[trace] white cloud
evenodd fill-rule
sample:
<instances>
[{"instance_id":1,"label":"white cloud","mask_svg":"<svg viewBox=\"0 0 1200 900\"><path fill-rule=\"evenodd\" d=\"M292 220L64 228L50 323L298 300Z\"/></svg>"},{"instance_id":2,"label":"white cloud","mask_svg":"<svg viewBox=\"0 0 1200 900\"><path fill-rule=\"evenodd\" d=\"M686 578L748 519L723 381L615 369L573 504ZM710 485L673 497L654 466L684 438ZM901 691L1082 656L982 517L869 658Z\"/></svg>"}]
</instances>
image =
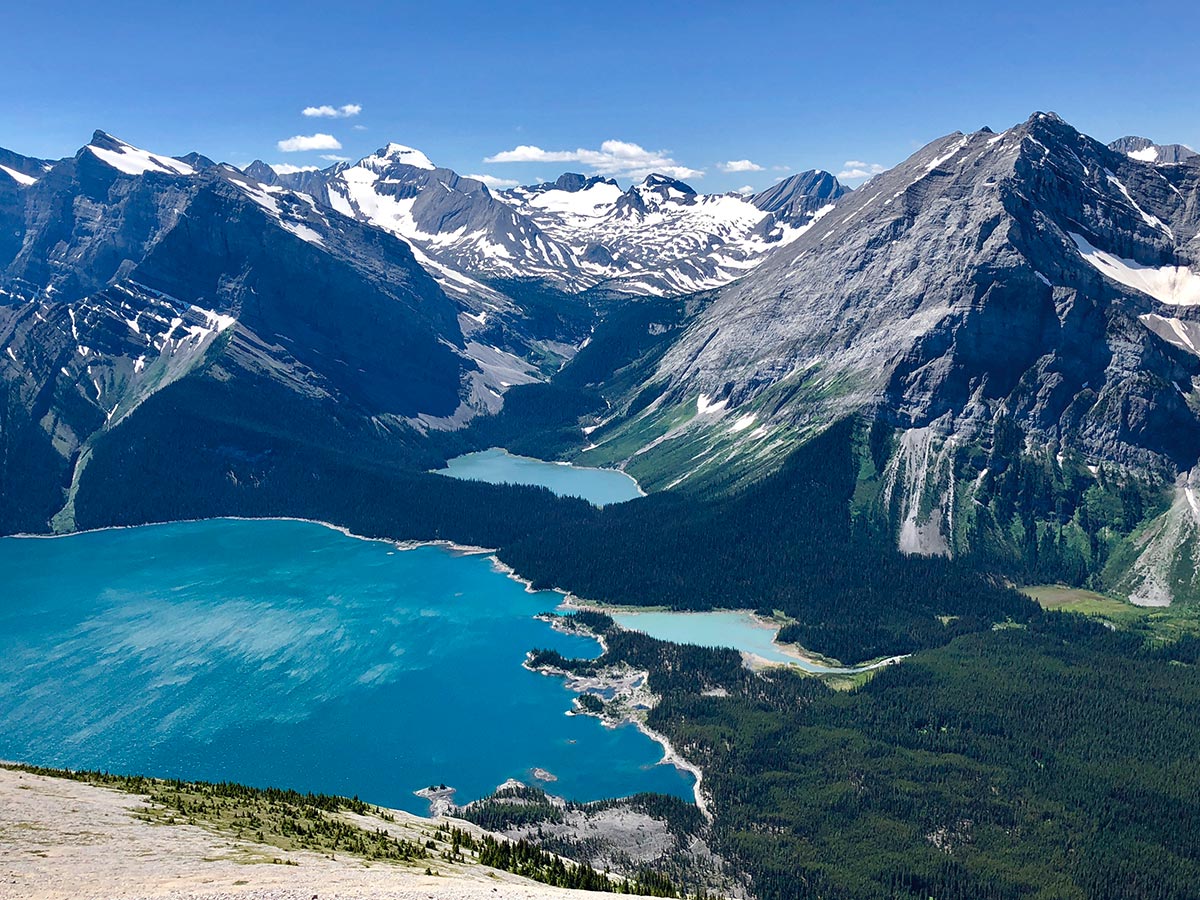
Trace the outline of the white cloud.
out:
<instances>
[{"instance_id":1,"label":"white cloud","mask_svg":"<svg viewBox=\"0 0 1200 900\"><path fill-rule=\"evenodd\" d=\"M318 171L318 167L314 165L304 166L299 166L291 164L271 164L271 168L279 175L289 175L304 172Z\"/></svg>"},{"instance_id":2,"label":"white cloud","mask_svg":"<svg viewBox=\"0 0 1200 900\"><path fill-rule=\"evenodd\" d=\"M369 129L365 126L360 124L356 124L352 126L354 130L359 131L365 131Z\"/></svg>"},{"instance_id":3,"label":"white cloud","mask_svg":"<svg viewBox=\"0 0 1200 900\"><path fill-rule=\"evenodd\" d=\"M321 133L308 136L298 135L277 142L278 149L283 152L296 152L318 150L342 150L342 144L332 135Z\"/></svg>"},{"instance_id":4,"label":"white cloud","mask_svg":"<svg viewBox=\"0 0 1200 900\"><path fill-rule=\"evenodd\" d=\"M501 178L487 174L471 174L466 177L480 181L492 189L502 190L518 186L520 183L518 180Z\"/></svg>"},{"instance_id":5,"label":"white cloud","mask_svg":"<svg viewBox=\"0 0 1200 900\"><path fill-rule=\"evenodd\" d=\"M855 160L847 160L844 164L844 169L835 176L840 179L857 179L870 177L885 172L887 168L877 163L871 163Z\"/></svg>"},{"instance_id":6,"label":"white cloud","mask_svg":"<svg viewBox=\"0 0 1200 900\"><path fill-rule=\"evenodd\" d=\"M755 193L754 188L750 185L745 185L741 187L736 189L734 193L745 195L751 195Z\"/></svg>"},{"instance_id":7,"label":"white cloud","mask_svg":"<svg viewBox=\"0 0 1200 900\"><path fill-rule=\"evenodd\" d=\"M703 176L703 171L681 165L669 156L669 150L650 151L635 143L606 139L597 150L581 148L574 150L548 151L534 145L521 145L486 158L487 163L578 162L590 167L595 174L640 178L652 173L659 173L676 178L694 178Z\"/></svg>"},{"instance_id":8,"label":"white cloud","mask_svg":"<svg viewBox=\"0 0 1200 900\"><path fill-rule=\"evenodd\" d=\"M360 104L347 104L339 107L335 107L328 105L310 106L303 109L301 114L306 117L329 118L346 118L358 115L363 110Z\"/></svg>"},{"instance_id":9,"label":"white cloud","mask_svg":"<svg viewBox=\"0 0 1200 900\"><path fill-rule=\"evenodd\" d=\"M321 159L332 162L346 162L351 161L349 157L342 156L334 154L322 154Z\"/></svg>"},{"instance_id":10,"label":"white cloud","mask_svg":"<svg viewBox=\"0 0 1200 900\"><path fill-rule=\"evenodd\" d=\"M757 164L748 159L733 160L717 164L719 169L727 173L754 172L764 171L764 167Z\"/></svg>"}]
</instances>

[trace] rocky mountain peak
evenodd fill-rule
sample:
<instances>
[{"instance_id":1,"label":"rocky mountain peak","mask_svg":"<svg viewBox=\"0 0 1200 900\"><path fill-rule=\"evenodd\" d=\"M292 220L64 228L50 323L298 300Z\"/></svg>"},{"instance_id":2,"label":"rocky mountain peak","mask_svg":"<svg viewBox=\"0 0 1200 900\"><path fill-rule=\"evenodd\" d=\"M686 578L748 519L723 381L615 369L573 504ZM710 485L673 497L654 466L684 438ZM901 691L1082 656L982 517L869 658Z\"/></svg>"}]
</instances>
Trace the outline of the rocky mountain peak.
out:
<instances>
[{"instance_id":1,"label":"rocky mountain peak","mask_svg":"<svg viewBox=\"0 0 1200 900\"><path fill-rule=\"evenodd\" d=\"M810 170L789 176L750 198L750 202L757 208L765 212L774 213L776 217L785 221L792 221L814 212L850 192L849 188L843 185L830 173L819 170Z\"/></svg>"},{"instance_id":2,"label":"rocky mountain peak","mask_svg":"<svg viewBox=\"0 0 1200 900\"><path fill-rule=\"evenodd\" d=\"M640 186L644 189L669 194L672 190L688 196L693 196L697 193L691 186L677 179L658 173L651 173L645 177Z\"/></svg>"},{"instance_id":3,"label":"rocky mountain peak","mask_svg":"<svg viewBox=\"0 0 1200 900\"><path fill-rule=\"evenodd\" d=\"M1122 153L1137 161L1159 164L1175 164L1190 161L1200 161L1200 153L1183 144L1158 144L1147 138L1139 136L1125 136L1114 141L1108 145L1110 149Z\"/></svg>"},{"instance_id":4,"label":"rocky mountain peak","mask_svg":"<svg viewBox=\"0 0 1200 900\"><path fill-rule=\"evenodd\" d=\"M390 142L373 156L360 161L360 165L374 159L382 159L393 165L404 165L426 170L433 170L437 168L427 156L419 150L399 143Z\"/></svg>"},{"instance_id":5,"label":"rocky mountain peak","mask_svg":"<svg viewBox=\"0 0 1200 900\"><path fill-rule=\"evenodd\" d=\"M196 174L197 169L186 162L172 157L156 155L132 145L101 130L96 130L93 135L91 142L80 150L75 159L87 157L97 159L109 167L127 175L143 175L149 173L188 176Z\"/></svg>"},{"instance_id":6,"label":"rocky mountain peak","mask_svg":"<svg viewBox=\"0 0 1200 900\"><path fill-rule=\"evenodd\" d=\"M273 168L268 164L261 160L256 160L243 169L243 173L256 181L269 185L273 185L279 183L279 177Z\"/></svg>"},{"instance_id":7,"label":"rocky mountain peak","mask_svg":"<svg viewBox=\"0 0 1200 900\"><path fill-rule=\"evenodd\" d=\"M947 134L842 199L827 216L744 278L727 286L667 354L653 380L666 385L664 404L702 395L743 416L771 416L795 424L833 417L856 407L878 407L901 428L933 427L969 441L1002 409L1020 415L1031 432L1071 436L1083 453L1148 464L1166 459L1177 465L1187 456L1180 436L1200 429L1183 396L1192 390L1179 365L1200 370L1200 354L1157 321L1176 320L1191 342L1192 321L1200 327L1200 295L1193 301L1200 178L1186 171L1156 171L1116 154L1050 113L1040 113L1002 133ZM1150 430L1144 417L1151 410L1174 425ZM1158 366L1160 381L1145 380L1134 372L1142 365ZM1038 394L1049 377L1057 388Z\"/></svg>"},{"instance_id":8,"label":"rocky mountain peak","mask_svg":"<svg viewBox=\"0 0 1200 900\"><path fill-rule=\"evenodd\" d=\"M541 185L534 188L555 189L572 193L587 190L597 185L602 185L618 186L615 180L601 176L587 176L577 173L564 173L558 177L555 182L545 185Z\"/></svg>"}]
</instances>

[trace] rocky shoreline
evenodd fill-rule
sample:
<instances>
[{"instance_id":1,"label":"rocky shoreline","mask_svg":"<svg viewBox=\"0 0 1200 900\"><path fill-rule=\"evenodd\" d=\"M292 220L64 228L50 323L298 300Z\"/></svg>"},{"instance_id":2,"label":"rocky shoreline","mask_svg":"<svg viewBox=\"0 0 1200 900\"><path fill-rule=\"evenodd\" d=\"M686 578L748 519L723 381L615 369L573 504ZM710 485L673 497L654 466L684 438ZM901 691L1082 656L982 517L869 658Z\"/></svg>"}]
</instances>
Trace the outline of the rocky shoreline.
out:
<instances>
[{"instance_id":1,"label":"rocky shoreline","mask_svg":"<svg viewBox=\"0 0 1200 900\"><path fill-rule=\"evenodd\" d=\"M532 653L523 664L525 668L543 675L564 678L566 688L578 694L569 715L595 715L605 727L614 728L629 723L663 748L664 754L659 764L673 766L692 775L695 780L693 791L695 803L707 820L712 818L702 787L703 773L699 766L685 759L666 736L650 728L646 721L646 715L661 699L648 688L649 673L624 664L606 667L586 676L548 665L536 666L531 662ZM560 632L592 637L600 643L604 654L609 648L603 636L577 623L566 626L560 616L543 615L538 617ZM580 698L586 694L603 699L603 707L597 711L585 707Z\"/></svg>"}]
</instances>

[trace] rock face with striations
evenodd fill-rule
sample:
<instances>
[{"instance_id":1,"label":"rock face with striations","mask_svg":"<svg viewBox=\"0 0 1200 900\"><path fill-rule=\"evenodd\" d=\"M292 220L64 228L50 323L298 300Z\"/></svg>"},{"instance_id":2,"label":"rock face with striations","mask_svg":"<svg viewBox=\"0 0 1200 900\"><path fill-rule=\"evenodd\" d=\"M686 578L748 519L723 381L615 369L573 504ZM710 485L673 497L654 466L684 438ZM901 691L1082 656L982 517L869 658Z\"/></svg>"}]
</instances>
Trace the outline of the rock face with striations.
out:
<instances>
[{"instance_id":1,"label":"rock face with striations","mask_svg":"<svg viewBox=\"0 0 1200 900\"><path fill-rule=\"evenodd\" d=\"M772 214L782 221L799 222L849 193L849 189L842 185L830 173L813 170L789 176L766 190L752 197L751 202L759 209Z\"/></svg>"},{"instance_id":2,"label":"rock face with striations","mask_svg":"<svg viewBox=\"0 0 1200 900\"><path fill-rule=\"evenodd\" d=\"M827 421L845 411L871 407L900 428L934 427L946 435L978 436L1001 411L1018 419L1032 435L1069 442L1090 456L1144 466L1193 467L1200 444L1193 380L1200 370L1194 335L1200 338L1200 170L1150 166L1104 147L1050 114L1040 114L1004 133L955 134L936 141L843 200L819 224L746 278L726 288L663 359L658 376L676 398L703 393L733 410L746 405L773 419Z\"/></svg>"},{"instance_id":3,"label":"rock face with striations","mask_svg":"<svg viewBox=\"0 0 1200 900\"><path fill-rule=\"evenodd\" d=\"M1110 143L1108 148L1120 152L1140 161L1161 164L1175 164L1189 162L1193 164L1200 164L1200 153L1185 145L1179 144L1159 145L1147 138L1135 136L1126 136Z\"/></svg>"},{"instance_id":4,"label":"rock face with striations","mask_svg":"<svg viewBox=\"0 0 1200 900\"><path fill-rule=\"evenodd\" d=\"M373 227L320 211L308 198L197 157L186 160L151 154L99 132L75 157L58 162L32 182L10 188L0 179L0 234L12 239L0 244L0 385L3 389L2 432L5 452L0 462L0 528L39 530L69 498L62 490L76 480L96 439L120 426L143 402L187 378L224 384L226 414L285 441L293 423L283 410L264 409L255 397L267 382L300 407L336 405L344 419L398 432L454 421L494 406L502 385L489 357L480 363L458 325L461 308L441 291L401 241Z\"/></svg>"},{"instance_id":5,"label":"rock face with striations","mask_svg":"<svg viewBox=\"0 0 1200 900\"><path fill-rule=\"evenodd\" d=\"M666 353L625 414L590 436L602 446L618 431L643 442L630 462L647 468L684 465L673 481L777 463L798 438L852 412L894 428L895 443L880 472L880 501L905 551L944 554L972 549L965 524L1015 453L1023 453L1047 484L1094 478L1103 466L1125 485L1156 485L1174 495L1170 515L1129 540L1130 563L1122 589L1144 603L1200 594L1200 506L1195 489L1200 482L1200 166L1143 162L1081 134L1053 114L1038 114L1008 131L948 135L846 196L819 223L742 279L721 289ZM1062 554L1052 496L1047 510L1024 509L1023 532ZM1009 533L991 521L993 544Z\"/></svg>"}]
</instances>

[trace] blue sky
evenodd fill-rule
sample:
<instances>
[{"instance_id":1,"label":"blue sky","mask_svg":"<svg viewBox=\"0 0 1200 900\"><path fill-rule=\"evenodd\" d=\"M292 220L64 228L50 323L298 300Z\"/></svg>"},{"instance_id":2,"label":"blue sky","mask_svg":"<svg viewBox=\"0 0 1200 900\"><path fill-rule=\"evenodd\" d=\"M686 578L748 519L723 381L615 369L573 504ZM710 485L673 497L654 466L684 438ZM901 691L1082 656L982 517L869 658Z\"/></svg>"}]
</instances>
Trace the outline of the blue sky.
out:
<instances>
[{"instance_id":1,"label":"blue sky","mask_svg":"<svg viewBox=\"0 0 1200 900\"><path fill-rule=\"evenodd\" d=\"M789 170L821 168L836 172L891 166L937 135L989 125L998 131L1038 110L1053 110L1081 129L1106 141L1130 132L1200 147L1200 109L1195 78L1200 50L1200 4L1032 2L869 4L726 2L487 3L252 3L212 0L205 4L64 0L50 17L38 4L14 4L5 12L5 95L0 107L0 146L35 156L71 155L99 127L141 147L176 155L196 150L222 161L328 165L322 156L360 157L392 140L418 147L437 163L461 172L526 182L572 170L638 177L648 168L672 170L705 191L767 186ZM341 149L282 152L279 141L330 134ZM303 116L302 109L322 106L362 108L346 117Z\"/></svg>"}]
</instances>

